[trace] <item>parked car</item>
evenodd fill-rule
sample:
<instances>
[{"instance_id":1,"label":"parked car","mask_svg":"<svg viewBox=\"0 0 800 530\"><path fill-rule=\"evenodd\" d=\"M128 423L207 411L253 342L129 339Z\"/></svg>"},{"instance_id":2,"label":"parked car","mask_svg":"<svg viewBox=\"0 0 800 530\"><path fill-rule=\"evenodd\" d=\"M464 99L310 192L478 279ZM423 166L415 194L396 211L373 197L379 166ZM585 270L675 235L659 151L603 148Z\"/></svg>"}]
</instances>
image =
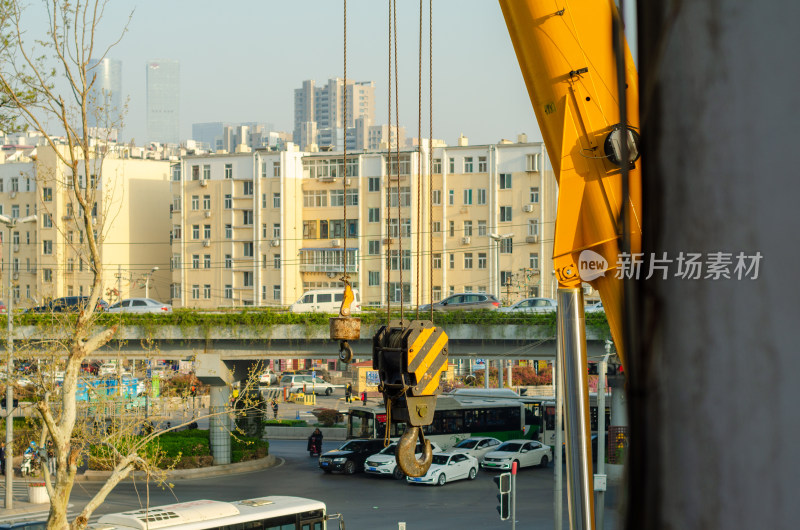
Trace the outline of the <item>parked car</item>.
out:
<instances>
[{"instance_id":1,"label":"parked car","mask_svg":"<svg viewBox=\"0 0 800 530\"><path fill-rule=\"evenodd\" d=\"M519 312L532 313L536 313L557 312L557 301L553 299L547 298L534 297L521 300L510 306L500 308L499 312L515 313Z\"/></svg>"},{"instance_id":2,"label":"parked car","mask_svg":"<svg viewBox=\"0 0 800 530\"><path fill-rule=\"evenodd\" d=\"M380 450L383 445L383 440L369 439L357 439L348 441L335 450L326 452L319 457L319 467L326 473L330 473L334 471L340 471L346 474L353 474L357 472L363 471L366 459Z\"/></svg>"},{"instance_id":3,"label":"parked car","mask_svg":"<svg viewBox=\"0 0 800 530\"><path fill-rule=\"evenodd\" d=\"M496 449L502 442L496 438L488 437L474 437L463 440L454 446L451 450L453 452L460 452L475 457L480 462L486 454Z\"/></svg>"},{"instance_id":4,"label":"parked car","mask_svg":"<svg viewBox=\"0 0 800 530\"><path fill-rule=\"evenodd\" d=\"M270 368L266 368L261 374L259 380L259 384L264 386L268 386L277 383L277 375Z\"/></svg>"},{"instance_id":5,"label":"parked car","mask_svg":"<svg viewBox=\"0 0 800 530\"><path fill-rule=\"evenodd\" d=\"M585 308L585 312L588 313L594 313L605 312L604 309L602 301L601 301L590 305Z\"/></svg>"},{"instance_id":6,"label":"parked car","mask_svg":"<svg viewBox=\"0 0 800 530\"><path fill-rule=\"evenodd\" d=\"M396 452L397 442L393 442L377 453L368 457L365 463L364 471L367 473L382 476L390 476L399 480L405 477L405 475L396 463ZM418 457L422 455L422 447L420 443L417 443L415 452ZM431 442L431 447L434 452L440 452L441 448L435 442Z\"/></svg>"},{"instance_id":7,"label":"parked car","mask_svg":"<svg viewBox=\"0 0 800 530\"><path fill-rule=\"evenodd\" d=\"M290 311L296 313L314 312L333 313L338 313L343 299L343 288L338 289L329 289L308 291L296 302L290 306ZM354 300L350 308L352 312L359 312L362 308L358 289L353 289Z\"/></svg>"},{"instance_id":8,"label":"parked car","mask_svg":"<svg viewBox=\"0 0 800 530\"><path fill-rule=\"evenodd\" d=\"M42 305L28 309L26 313L45 313L74 312L78 312L86 308L89 298L86 296L68 296L54 299ZM94 309L100 312L105 311L108 307L108 303L99 298Z\"/></svg>"},{"instance_id":9,"label":"parked car","mask_svg":"<svg viewBox=\"0 0 800 530\"><path fill-rule=\"evenodd\" d=\"M433 310L439 312L463 310L477 310L482 309L495 310L500 307L500 303L494 295L483 293L462 293L460 294L454 294L447 297L439 302L433 304ZM419 307L419 311L429 311L431 308L430 304L426 304Z\"/></svg>"},{"instance_id":10,"label":"parked car","mask_svg":"<svg viewBox=\"0 0 800 530\"><path fill-rule=\"evenodd\" d=\"M289 388L289 393L302 392L309 393L331 395L336 387L336 386L326 382L320 377L315 378L311 375L303 375L294 374L283 376L280 381L281 388Z\"/></svg>"},{"instance_id":11,"label":"parked car","mask_svg":"<svg viewBox=\"0 0 800 530\"><path fill-rule=\"evenodd\" d=\"M172 306L169 304L165 304L149 298L132 298L120 301L110 306L107 311L110 313L152 313L163 314L172 313Z\"/></svg>"},{"instance_id":12,"label":"parked car","mask_svg":"<svg viewBox=\"0 0 800 530\"><path fill-rule=\"evenodd\" d=\"M84 361L81 365L81 370L85 372L89 373L93 375L97 375L100 367L102 363L98 361Z\"/></svg>"},{"instance_id":13,"label":"parked car","mask_svg":"<svg viewBox=\"0 0 800 530\"><path fill-rule=\"evenodd\" d=\"M473 480L477 475L479 465L478 461L475 457L461 453L442 452L434 453L432 463L428 471L421 477L406 477L407 482L413 484L435 484L442 486L447 482L466 478Z\"/></svg>"},{"instance_id":14,"label":"parked car","mask_svg":"<svg viewBox=\"0 0 800 530\"><path fill-rule=\"evenodd\" d=\"M518 462L518 468L534 466L538 465L544 467L552 460L552 452L551 448L537 441L519 439L505 442L496 449L486 454L481 466L485 469L511 470L513 461Z\"/></svg>"}]
</instances>

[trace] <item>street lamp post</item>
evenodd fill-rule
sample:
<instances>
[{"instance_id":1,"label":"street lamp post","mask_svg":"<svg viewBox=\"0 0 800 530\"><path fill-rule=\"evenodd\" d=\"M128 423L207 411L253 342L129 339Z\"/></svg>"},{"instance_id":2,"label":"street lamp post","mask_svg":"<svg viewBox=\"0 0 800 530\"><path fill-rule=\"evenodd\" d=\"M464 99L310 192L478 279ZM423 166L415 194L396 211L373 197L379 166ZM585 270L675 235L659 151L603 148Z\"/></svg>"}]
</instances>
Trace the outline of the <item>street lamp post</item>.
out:
<instances>
[{"instance_id":1,"label":"street lamp post","mask_svg":"<svg viewBox=\"0 0 800 530\"><path fill-rule=\"evenodd\" d=\"M159 270L159 266L154 266L149 273L146 274L145 283L145 298L149 298L149 283L150 279L155 272Z\"/></svg>"},{"instance_id":2,"label":"street lamp post","mask_svg":"<svg viewBox=\"0 0 800 530\"><path fill-rule=\"evenodd\" d=\"M6 431L5 466L6 470L5 481L5 509L13 509L13 401L12 377L14 368L13 349L13 312L12 271L12 245L13 229L19 224L35 222L38 218L35 214L21 219L11 218L0 214L0 222L8 228L8 237L6 243L8 247L7 276L7 343L6 415Z\"/></svg>"},{"instance_id":3,"label":"street lamp post","mask_svg":"<svg viewBox=\"0 0 800 530\"><path fill-rule=\"evenodd\" d=\"M509 233L500 235L493 233L488 236L496 243L496 248L495 252L496 256L496 295L499 301L502 299L501 293L500 266L500 247L502 240L513 238L513 233ZM498 360L498 387L503 389L503 380L504 360ZM488 358L487 363L486 379L488 382ZM509 384L511 382L509 378Z\"/></svg>"}]
</instances>

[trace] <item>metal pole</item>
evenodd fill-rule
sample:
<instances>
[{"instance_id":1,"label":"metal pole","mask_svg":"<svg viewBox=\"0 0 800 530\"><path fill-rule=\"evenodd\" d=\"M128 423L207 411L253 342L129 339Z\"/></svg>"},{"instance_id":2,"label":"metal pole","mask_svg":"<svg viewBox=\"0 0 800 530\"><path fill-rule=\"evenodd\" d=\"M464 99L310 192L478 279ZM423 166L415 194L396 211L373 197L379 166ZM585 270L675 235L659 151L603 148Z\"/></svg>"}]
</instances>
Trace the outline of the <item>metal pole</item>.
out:
<instances>
[{"instance_id":1,"label":"metal pole","mask_svg":"<svg viewBox=\"0 0 800 530\"><path fill-rule=\"evenodd\" d=\"M513 384L512 371L513 361L508 359L507 364L507 380L509 387L513 389Z\"/></svg>"},{"instance_id":2,"label":"metal pole","mask_svg":"<svg viewBox=\"0 0 800 530\"><path fill-rule=\"evenodd\" d=\"M145 298L149 298L149 283L150 277L152 273L148 273L146 278L145 289Z\"/></svg>"},{"instance_id":3,"label":"metal pole","mask_svg":"<svg viewBox=\"0 0 800 530\"><path fill-rule=\"evenodd\" d=\"M511 482L511 510L512 530L516 530L516 479L518 468L515 461L512 465Z\"/></svg>"},{"instance_id":4,"label":"metal pole","mask_svg":"<svg viewBox=\"0 0 800 530\"><path fill-rule=\"evenodd\" d=\"M5 510L13 509L13 395L12 380L14 360L13 355L13 299L11 274L12 250L11 242L13 225L8 225L8 239L6 243L8 248L8 259L6 268L7 280L7 369L6 392L6 430L5 467L6 471L5 478Z\"/></svg>"},{"instance_id":5,"label":"metal pole","mask_svg":"<svg viewBox=\"0 0 800 530\"><path fill-rule=\"evenodd\" d=\"M598 372L599 376L597 388L597 399L598 421L597 434L598 438L597 445L597 474L601 476L605 475L605 458L606 446L605 442L606 424L605 410L606 406L606 379L608 358L611 353L611 341L605 341L605 355L600 363ZM601 530L604 528L604 504L605 490L600 490L596 492L596 514L597 528Z\"/></svg>"},{"instance_id":6,"label":"metal pole","mask_svg":"<svg viewBox=\"0 0 800 530\"><path fill-rule=\"evenodd\" d=\"M489 377L491 362L488 357L484 359L484 373L485 371L484 378L484 388L487 389L489 388Z\"/></svg>"},{"instance_id":7,"label":"metal pole","mask_svg":"<svg viewBox=\"0 0 800 530\"><path fill-rule=\"evenodd\" d=\"M498 365L498 388L501 389L504 387L503 376L505 361L501 359L497 361Z\"/></svg>"},{"instance_id":8,"label":"metal pole","mask_svg":"<svg viewBox=\"0 0 800 530\"><path fill-rule=\"evenodd\" d=\"M593 494L593 478L591 466L591 447L590 438L588 380L583 295L581 288L558 288L558 341L563 344L559 352L563 362L563 376L565 391L567 474L570 526L571 530L591 530L595 529Z\"/></svg>"},{"instance_id":9,"label":"metal pole","mask_svg":"<svg viewBox=\"0 0 800 530\"><path fill-rule=\"evenodd\" d=\"M555 413L555 425L554 470L555 474L554 481L554 530L562 530L563 506L563 465L562 461L563 449L563 424L562 420L563 402L563 388L562 367L561 358L563 357L561 341L557 341L557 355L553 362L553 382L555 389L556 402ZM542 442L548 443L547 439Z\"/></svg>"}]
</instances>

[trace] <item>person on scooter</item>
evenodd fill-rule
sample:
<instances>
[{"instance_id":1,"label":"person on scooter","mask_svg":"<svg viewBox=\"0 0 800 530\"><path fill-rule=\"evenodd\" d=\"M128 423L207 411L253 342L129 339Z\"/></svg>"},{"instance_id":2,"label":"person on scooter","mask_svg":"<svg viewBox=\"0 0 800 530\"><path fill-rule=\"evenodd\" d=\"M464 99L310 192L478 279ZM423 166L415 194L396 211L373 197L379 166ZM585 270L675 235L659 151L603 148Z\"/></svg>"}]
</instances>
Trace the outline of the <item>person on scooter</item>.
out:
<instances>
[{"instance_id":1,"label":"person on scooter","mask_svg":"<svg viewBox=\"0 0 800 530\"><path fill-rule=\"evenodd\" d=\"M322 440L323 436L319 428L316 428L308 440L308 450L311 456L317 456L321 454Z\"/></svg>"}]
</instances>

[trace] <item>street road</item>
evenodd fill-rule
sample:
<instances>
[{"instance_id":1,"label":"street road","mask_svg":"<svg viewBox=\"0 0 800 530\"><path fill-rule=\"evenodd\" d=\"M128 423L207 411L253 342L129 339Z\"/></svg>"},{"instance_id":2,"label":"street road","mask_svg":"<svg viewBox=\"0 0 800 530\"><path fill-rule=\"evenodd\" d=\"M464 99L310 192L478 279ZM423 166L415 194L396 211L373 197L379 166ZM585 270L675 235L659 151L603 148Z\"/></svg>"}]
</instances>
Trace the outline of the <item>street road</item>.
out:
<instances>
[{"instance_id":1,"label":"street road","mask_svg":"<svg viewBox=\"0 0 800 530\"><path fill-rule=\"evenodd\" d=\"M263 471L205 479L176 480L171 491L128 481L115 488L97 514L140 508L149 498L150 506L200 499L235 500L276 494L302 496L320 500L326 503L330 513L342 512L349 529L396 529L398 521L406 521L408 530L439 530L443 528L472 529L510 529L510 521L501 522L496 511L496 486L491 479L493 473L480 471L475 481L463 480L447 484L443 487L410 485L405 482L359 474L352 476L325 474L317 467L317 458L311 458L305 450L306 441L272 441L269 452L281 459L280 465ZM517 475L517 512L518 528L553 530L553 464L546 468L526 468ZM72 497L73 510L82 506L99 488L101 484L77 482ZM616 529L618 520L613 507L617 496L612 489L606 496L607 504L605 529ZM566 489L564 495L564 526L568 528ZM322 450L334 449L339 443L325 442Z\"/></svg>"}]
</instances>

